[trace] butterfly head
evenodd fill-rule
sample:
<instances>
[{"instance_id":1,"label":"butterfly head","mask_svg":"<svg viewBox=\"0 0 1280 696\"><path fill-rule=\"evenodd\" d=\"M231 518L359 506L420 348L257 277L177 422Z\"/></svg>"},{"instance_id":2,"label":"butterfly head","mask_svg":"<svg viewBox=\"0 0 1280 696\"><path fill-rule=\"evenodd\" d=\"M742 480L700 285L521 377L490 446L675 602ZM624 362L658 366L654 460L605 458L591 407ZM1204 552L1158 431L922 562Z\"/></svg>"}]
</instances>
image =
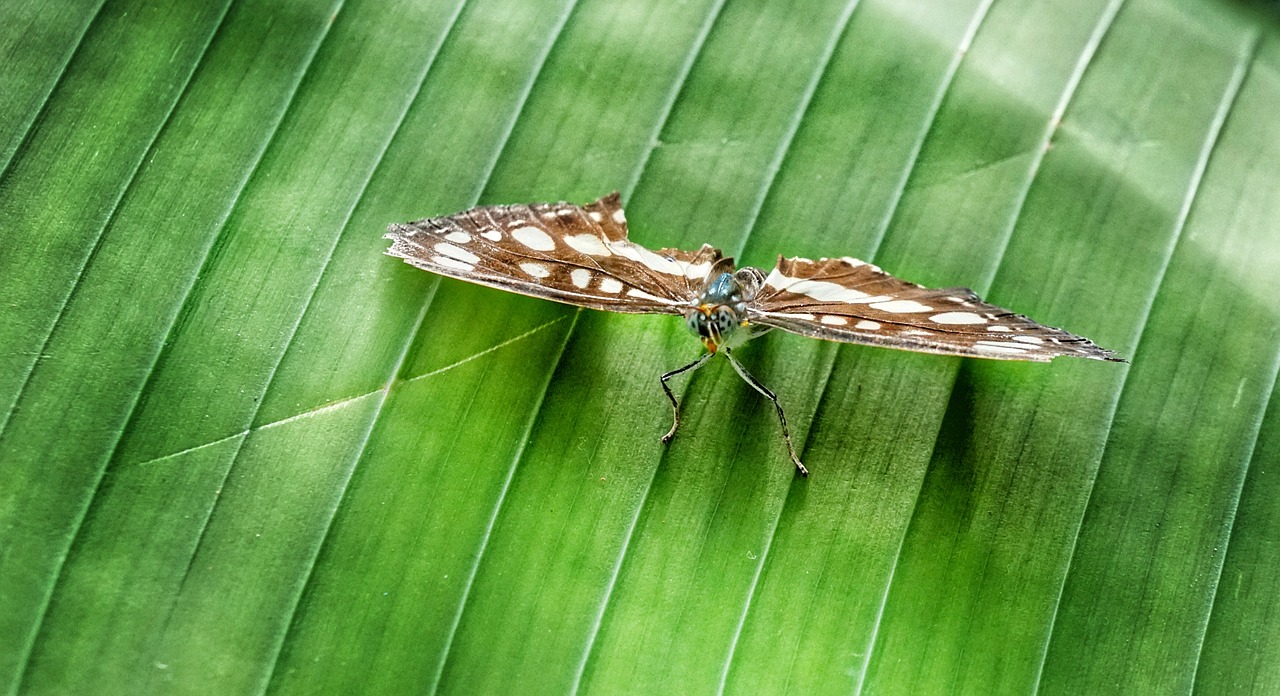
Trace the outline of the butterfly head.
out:
<instances>
[{"instance_id":1,"label":"butterfly head","mask_svg":"<svg viewBox=\"0 0 1280 696\"><path fill-rule=\"evenodd\" d=\"M686 321L691 330L698 335L709 352L715 353L720 345L724 344L738 326L740 322L732 308L726 305L716 305L702 304L686 315Z\"/></svg>"},{"instance_id":2,"label":"butterfly head","mask_svg":"<svg viewBox=\"0 0 1280 696\"><path fill-rule=\"evenodd\" d=\"M734 273L723 272L713 276L700 295L696 304L685 313L686 322L691 331L697 334L709 352L714 353L732 336L739 327L745 324L747 296L751 288L746 287Z\"/></svg>"}]
</instances>

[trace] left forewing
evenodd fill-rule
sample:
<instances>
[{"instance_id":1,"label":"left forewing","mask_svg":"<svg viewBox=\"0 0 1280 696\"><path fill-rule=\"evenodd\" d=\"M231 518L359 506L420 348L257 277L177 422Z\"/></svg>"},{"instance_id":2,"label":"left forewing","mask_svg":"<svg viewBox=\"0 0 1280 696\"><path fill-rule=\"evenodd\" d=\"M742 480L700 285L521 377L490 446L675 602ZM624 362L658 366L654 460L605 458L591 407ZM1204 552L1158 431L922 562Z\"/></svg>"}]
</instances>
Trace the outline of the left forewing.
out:
<instances>
[{"instance_id":1,"label":"left forewing","mask_svg":"<svg viewBox=\"0 0 1280 696\"><path fill-rule=\"evenodd\" d=\"M387 253L420 268L443 275L522 294L595 309L629 313L683 313L698 294L713 266L722 259L720 251L705 245L697 251L666 249L653 251L627 240L626 220L616 192L586 206L565 203L479 207L453 215L391 225L386 237L394 241Z\"/></svg>"},{"instance_id":2,"label":"left forewing","mask_svg":"<svg viewBox=\"0 0 1280 696\"><path fill-rule=\"evenodd\" d=\"M809 260L780 258L755 300L748 306L748 321L816 338L933 353L997 359L1045 362L1062 355L1119 362L1115 354L1080 336L1039 323L986 302L966 288L932 289L900 280L873 265L851 258Z\"/></svg>"}]
</instances>

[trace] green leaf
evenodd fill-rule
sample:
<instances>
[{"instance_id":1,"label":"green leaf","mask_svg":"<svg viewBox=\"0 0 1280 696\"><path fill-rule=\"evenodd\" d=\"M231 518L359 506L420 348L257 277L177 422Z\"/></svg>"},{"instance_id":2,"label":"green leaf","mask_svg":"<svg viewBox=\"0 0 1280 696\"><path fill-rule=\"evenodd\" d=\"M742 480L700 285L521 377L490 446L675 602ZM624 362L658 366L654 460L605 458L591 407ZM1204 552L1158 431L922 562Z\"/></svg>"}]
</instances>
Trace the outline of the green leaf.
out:
<instances>
[{"instance_id":1,"label":"green leaf","mask_svg":"<svg viewBox=\"0 0 1280 696\"><path fill-rule=\"evenodd\" d=\"M1280 320L1280 55L1274 17L1204 0L726 2L570 0L334 0L54 3L12 0L0 8L0 230L0 689L5 693L564 693L1080 693L1273 692L1280 688L1278 508ZM671 417L656 376L697 356L698 345L674 319L586 312L429 275L382 255L385 225L485 203L589 199L621 189L635 240L654 246L714 245L766 269L777 255L858 255L916 283L972 286L989 299L1122 352L1132 365L1063 360L1047 365L962 360L768 334L738 354L778 394L811 477L795 478L771 407L718 359L680 385L684 418L674 443L658 442Z\"/></svg>"}]
</instances>

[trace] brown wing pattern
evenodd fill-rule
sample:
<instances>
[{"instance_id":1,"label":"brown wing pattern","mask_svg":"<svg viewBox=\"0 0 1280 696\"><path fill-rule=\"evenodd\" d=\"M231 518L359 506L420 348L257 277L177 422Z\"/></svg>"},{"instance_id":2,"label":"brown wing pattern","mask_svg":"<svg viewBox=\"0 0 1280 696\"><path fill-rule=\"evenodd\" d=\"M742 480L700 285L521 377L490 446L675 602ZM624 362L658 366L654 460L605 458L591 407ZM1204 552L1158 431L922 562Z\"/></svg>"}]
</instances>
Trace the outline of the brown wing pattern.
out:
<instances>
[{"instance_id":1,"label":"brown wing pattern","mask_svg":"<svg viewBox=\"0 0 1280 696\"><path fill-rule=\"evenodd\" d=\"M617 192L585 206L566 203L478 207L458 214L390 226L386 237L394 241L386 253L431 272L518 293L590 308L617 312L680 314L695 300L713 266L722 259L721 251L707 245L696 251L662 249L655 252L628 240L625 216Z\"/></svg>"},{"instance_id":2,"label":"brown wing pattern","mask_svg":"<svg viewBox=\"0 0 1280 696\"><path fill-rule=\"evenodd\" d=\"M1121 361L1115 354L1069 332L1036 323L1026 317L985 302L967 288L932 289L900 280L874 266L850 257L813 260L780 257L776 268L770 273L755 300L749 306L749 321L812 337L845 342L870 344L923 352L997 359L1045 362L1064 355L1102 360Z\"/></svg>"}]
</instances>

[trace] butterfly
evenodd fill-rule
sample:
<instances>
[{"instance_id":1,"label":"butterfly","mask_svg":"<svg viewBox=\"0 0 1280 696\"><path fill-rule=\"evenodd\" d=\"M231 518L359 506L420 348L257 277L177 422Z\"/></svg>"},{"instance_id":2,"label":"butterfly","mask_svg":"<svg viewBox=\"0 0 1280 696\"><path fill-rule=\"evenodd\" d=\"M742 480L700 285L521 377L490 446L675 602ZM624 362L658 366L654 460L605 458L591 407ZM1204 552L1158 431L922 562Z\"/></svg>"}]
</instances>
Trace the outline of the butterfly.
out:
<instances>
[{"instance_id":1,"label":"butterfly","mask_svg":"<svg viewBox=\"0 0 1280 696\"><path fill-rule=\"evenodd\" d=\"M667 381L702 366L717 352L724 355L744 381L774 404L791 460L801 475L809 474L792 445L784 411L776 395L746 370L731 352L749 339L775 328L814 338L931 353L993 359L1046 362L1060 356L1125 362L1087 339L985 302L967 288L931 289L896 278L876 266L851 257L810 259L780 257L769 273L753 267L735 268L734 260L708 244L695 251L665 248L654 251L630 241L620 195L615 192L585 206L570 203L482 206L451 215L391 225L385 237L393 241L386 253L430 272L504 290L597 310L679 315L706 348L695 361L661 375L659 381L673 409L673 424L661 441L670 443L680 423L680 406Z\"/></svg>"}]
</instances>

